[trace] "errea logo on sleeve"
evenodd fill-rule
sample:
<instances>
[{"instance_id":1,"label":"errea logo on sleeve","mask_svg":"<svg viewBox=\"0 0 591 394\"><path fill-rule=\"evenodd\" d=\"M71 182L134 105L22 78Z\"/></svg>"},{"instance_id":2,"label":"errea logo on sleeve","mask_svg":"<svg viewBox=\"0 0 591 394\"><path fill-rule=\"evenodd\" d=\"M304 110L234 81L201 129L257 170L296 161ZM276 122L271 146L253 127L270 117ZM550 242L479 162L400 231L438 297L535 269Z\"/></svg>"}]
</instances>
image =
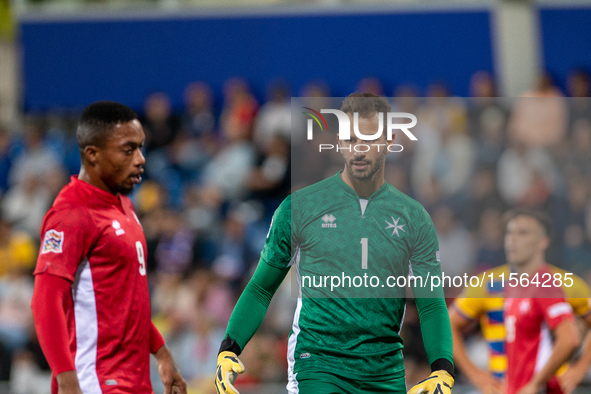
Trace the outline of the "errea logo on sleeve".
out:
<instances>
[{"instance_id":1,"label":"errea logo on sleeve","mask_svg":"<svg viewBox=\"0 0 591 394\"><path fill-rule=\"evenodd\" d=\"M125 233L124 229L121 228L121 224L116 220L113 220L112 225L112 226L115 230L116 235L119 236L125 234Z\"/></svg>"},{"instance_id":2,"label":"errea logo on sleeve","mask_svg":"<svg viewBox=\"0 0 591 394\"><path fill-rule=\"evenodd\" d=\"M62 253L62 248L64 237L64 232L59 232L53 229L49 229L45 234L41 250L41 254L52 253Z\"/></svg>"}]
</instances>

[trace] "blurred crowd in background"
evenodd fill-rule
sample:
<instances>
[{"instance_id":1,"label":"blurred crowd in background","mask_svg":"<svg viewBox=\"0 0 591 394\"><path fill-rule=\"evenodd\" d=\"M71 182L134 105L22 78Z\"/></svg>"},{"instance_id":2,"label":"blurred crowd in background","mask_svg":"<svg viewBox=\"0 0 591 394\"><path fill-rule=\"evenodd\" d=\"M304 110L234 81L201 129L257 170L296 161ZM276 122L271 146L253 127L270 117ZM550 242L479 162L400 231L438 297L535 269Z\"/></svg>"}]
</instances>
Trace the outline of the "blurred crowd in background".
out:
<instances>
[{"instance_id":1,"label":"blurred crowd in background","mask_svg":"<svg viewBox=\"0 0 591 394\"><path fill-rule=\"evenodd\" d=\"M144 180L132 197L148 241L148 264L154 322L160 328L193 393L211 394L218 348L234 304L256 266L274 210L291 191L334 174L344 166L338 155L300 157L291 157L291 97L331 97L330 87L320 81L309 83L301 92L294 92L282 81L271 82L265 99L253 95L246 80L235 78L226 81L222 97L215 97L207 83L195 82L186 87L183 111L174 111L166 94L153 91L138 112L146 134L146 171ZM566 93L559 91L548 74L541 75L537 86L519 99L496 99L495 80L484 71L471 76L472 98L456 98L443 83L433 84L425 93L410 85L399 86L394 92L385 92L379 80L367 77L351 90L391 96L394 111L416 113L418 142L403 142L404 151L387 156L386 180L424 205L433 219L440 242L442 270L449 275L473 273L505 263L503 247L503 213L515 206L538 206L551 215L555 229L547 261L591 280L591 107L589 74L575 69L568 77ZM0 380L9 382L13 393L47 392L50 373L35 336L30 308L41 221L60 189L81 166L75 132L78 114L56 112L26 115L23 130L10 130L0 125L0 293ZM290 280L286 280L272 301L266 320L241 357L248 368L238 385L285 381L287 341L296 301L291 295ZM409 384L426 375L429 368L417 330L419 318L410 301L403 331L407 344L405 352ZM155 391L159 391L159 380L154 369ZM458 289L449 289L448 297L456 297Z\"/></svg>"}]
</instances>

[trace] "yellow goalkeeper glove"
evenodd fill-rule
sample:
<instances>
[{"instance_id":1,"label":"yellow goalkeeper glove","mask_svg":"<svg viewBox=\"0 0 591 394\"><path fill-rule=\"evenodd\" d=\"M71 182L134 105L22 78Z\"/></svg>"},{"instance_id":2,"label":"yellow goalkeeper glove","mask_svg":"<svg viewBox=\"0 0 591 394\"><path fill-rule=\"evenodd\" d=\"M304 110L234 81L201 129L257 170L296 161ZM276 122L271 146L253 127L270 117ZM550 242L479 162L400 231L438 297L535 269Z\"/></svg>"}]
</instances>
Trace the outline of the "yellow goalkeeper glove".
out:
<instances>
[{"instance_id":1,"label":"yellow goalkeeper glove","mask_svg":"<svg viewBox=\"0 0 591 394\"><path fill-rule=\"evenodd\" d=\"M433 372L428 378L418 383L409 390L407 394L451 394L454 382L454 378L445 370L439 370Z\"/></svg>"},{"instance_id":2,"label":"yellow goalkeeper glove","mask_svg":"<svg viewBox=\"0 0 591 394\"><path fill-rule=\"evenodd\" d=\"M215 381L216 388L219 394L240 394L233 385L235 382L238 375L239 374L244 372L245 368L243 364L238 358L235 353L228 351L223 351L218 355L216 376Z\"/></svg>"}]
</instances>

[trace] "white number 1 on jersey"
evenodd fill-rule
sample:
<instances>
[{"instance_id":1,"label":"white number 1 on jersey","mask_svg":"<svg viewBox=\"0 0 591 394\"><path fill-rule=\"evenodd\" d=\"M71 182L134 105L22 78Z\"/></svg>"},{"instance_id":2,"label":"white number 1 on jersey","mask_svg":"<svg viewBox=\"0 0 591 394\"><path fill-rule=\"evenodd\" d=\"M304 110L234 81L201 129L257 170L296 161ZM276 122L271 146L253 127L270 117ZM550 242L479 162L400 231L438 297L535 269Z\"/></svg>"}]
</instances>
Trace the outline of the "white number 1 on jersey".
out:
<instances>
[{"instance_id":1,"label":"white number 1 on jersey","mask_svg":"<svg viewBox=\"0 0 591 394\"><path fill-rule=\"evenodd\" d=\"M139 265L139 269L140 275L145 276L146 274L146 267L144 253L143 245L142 245L141 241L136 241L136 248L138 256Z\"/></svg>"},{"instance_id":2,"label":"white number 1 on jersey","mask_svg":"<svg viewBox=\"0 0 591 394\"><path fill-rule=\"evenodd\" d=\"M362 246L362 269L367 269L368 267L368 238L362 238L360 242Z\"/></svg>"}]
</instances>

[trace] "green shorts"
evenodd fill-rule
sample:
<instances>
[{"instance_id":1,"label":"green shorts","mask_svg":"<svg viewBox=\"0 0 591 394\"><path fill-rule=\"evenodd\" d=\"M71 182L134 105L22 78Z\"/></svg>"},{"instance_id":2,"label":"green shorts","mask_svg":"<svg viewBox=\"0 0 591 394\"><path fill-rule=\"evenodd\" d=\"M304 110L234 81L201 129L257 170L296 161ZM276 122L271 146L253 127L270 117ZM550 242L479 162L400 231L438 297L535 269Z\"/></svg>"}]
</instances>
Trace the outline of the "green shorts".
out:
<instances>
[{"instance_id":1,"label":"green shorts","mask_svg":"<svg viewBox=\"0 0 591 394\"><path fill-rule=\"evenodd\" d=\"M297 385L292 385L289 394L367 394L378 393L401 394L406 394L406 384L404 374L383 380L358 380L352 379L326 372L308 371L303 371L296 374Z\"/></svg>"}]
</instances>

